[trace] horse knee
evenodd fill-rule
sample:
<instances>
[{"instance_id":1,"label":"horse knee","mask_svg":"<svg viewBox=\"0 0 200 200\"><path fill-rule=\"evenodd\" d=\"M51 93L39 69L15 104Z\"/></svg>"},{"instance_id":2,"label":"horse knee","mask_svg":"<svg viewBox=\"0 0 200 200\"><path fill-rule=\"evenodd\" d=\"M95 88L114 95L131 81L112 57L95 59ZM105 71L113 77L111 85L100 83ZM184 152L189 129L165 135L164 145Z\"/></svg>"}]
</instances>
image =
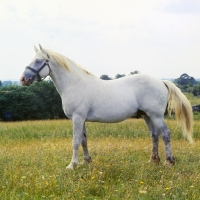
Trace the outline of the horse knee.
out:
<instances>
[{"instance_id":1,"label":"horse knee","mask_svg":"<svg viewBox=\"0 0 200 200\"><path fill-rule=\"evenodd\" d=\"M168 129L167 131L163 131L162 133L162 137L165 144L171 143L170 142L170 132Z\"/></svg>"}]
</instances>

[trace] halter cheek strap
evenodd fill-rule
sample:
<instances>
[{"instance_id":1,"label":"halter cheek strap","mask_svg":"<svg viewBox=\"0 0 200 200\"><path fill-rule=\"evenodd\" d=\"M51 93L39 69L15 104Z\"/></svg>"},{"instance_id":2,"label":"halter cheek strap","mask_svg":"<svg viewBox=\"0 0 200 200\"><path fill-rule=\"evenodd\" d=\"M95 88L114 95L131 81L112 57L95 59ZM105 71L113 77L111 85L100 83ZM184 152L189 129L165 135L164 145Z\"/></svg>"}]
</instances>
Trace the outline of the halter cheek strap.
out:
<instances>
[{"instance_id":1,"label":"halter cheek strap","mask_svg":"<svg viewBox=\"0 0 200 200\"><path fill-rule=\"evenodd\" d=\"M51 70L51 69L48 62L50 61L46 60L46 62L37 70L34 69L28 66L25 68L28 69L35 73L36 74L33 76L37 76L38 81L37 79L38 83L39 82L43 80L50 74ZM48 75L42 78L41 77L39 73L45 66L48 66L49 70L49 71Z\"/></svg>"}]
</instances>

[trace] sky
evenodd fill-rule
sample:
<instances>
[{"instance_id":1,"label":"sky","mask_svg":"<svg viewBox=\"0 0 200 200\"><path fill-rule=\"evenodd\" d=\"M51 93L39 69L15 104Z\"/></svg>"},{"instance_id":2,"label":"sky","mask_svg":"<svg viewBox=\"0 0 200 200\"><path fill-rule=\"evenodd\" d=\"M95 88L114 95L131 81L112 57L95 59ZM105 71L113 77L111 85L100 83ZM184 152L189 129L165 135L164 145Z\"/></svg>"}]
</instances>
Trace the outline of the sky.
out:
<instances>
[{"instance_id":1,"label":"sky","mask_svg":"<svg viewBox=\"0 0 200 200\"><path fill-rule=\"evenodd\" d=\"M143 74L147 74L157 78L167 79L170 78L178 78L181 74L185 73L196 78L200 78L200 0L100 0L16 0L0 0L0 80L19 80L20 76L26 67L35 56L34 47L40 44L45 48L49 48L69 58L98 77L104 74L114 78L116 74L125 74L127 75L136 70Z\"/></svg>"}]
</instances>

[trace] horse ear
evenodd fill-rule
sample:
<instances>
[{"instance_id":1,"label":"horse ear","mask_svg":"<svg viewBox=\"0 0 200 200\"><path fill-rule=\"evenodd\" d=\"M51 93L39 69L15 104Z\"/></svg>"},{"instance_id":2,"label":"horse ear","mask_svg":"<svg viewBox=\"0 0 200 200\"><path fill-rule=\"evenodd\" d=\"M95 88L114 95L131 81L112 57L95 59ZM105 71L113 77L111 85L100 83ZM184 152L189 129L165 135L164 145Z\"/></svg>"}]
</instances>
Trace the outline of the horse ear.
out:
<instances>
[{"instance_id":1,"label":"horse ear","mask_svg":"<svg viewBox=\"0 0 200 200\"><path fill-rule=\"evenodd\" d=\"M43 49L41 45L39 44L40 49L43 53L44 54L48 57L47 58L51 59L50 58L50 57L47 52Z\"/></svg>"},{"instance_id":2,"label":"horse ear","mask_svg":"<svg viewBox=\"0 0 200 200\"><path fill-rule=\"evenodd\" d=\"M34 49L36 53L40 50L36 49L38 48L34 46Z\"/></svg>"},{"instance_id":3,"label":"horse ear","mask_svg":"<svg viewBox=\"0 0 200 200\"><path fill-rule=\"evenodd\" d=\"M43 49L41 45L39 43L40 50L43 51Z\"/></svg>"}]
</instances>

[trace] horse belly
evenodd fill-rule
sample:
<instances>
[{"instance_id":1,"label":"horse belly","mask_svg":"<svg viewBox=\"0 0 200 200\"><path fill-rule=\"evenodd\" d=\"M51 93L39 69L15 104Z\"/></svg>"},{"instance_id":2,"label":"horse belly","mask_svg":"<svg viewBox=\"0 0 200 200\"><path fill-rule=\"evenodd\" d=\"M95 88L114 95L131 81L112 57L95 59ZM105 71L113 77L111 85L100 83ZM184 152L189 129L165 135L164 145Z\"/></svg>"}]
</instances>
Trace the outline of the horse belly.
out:
<instances>
[{"instance_id":1,"label":"horse belly","mask_svg":"<svg viewBox=\"0 0 200 200\"><path fill-rule=\"evenodd\" d=\"M104 113L104 115L96 115L95 113L93 114L89 114L86 120L86 121L95 122L109 123L120 122L124 120L133 116L135 114L129 113L130 114L126 113L119 113L121 114L112 113L106 114L108 113Z\"/></svg>"},{"instance_id":2,"label":"horse belly","mask_svg":"<svg viewBox=\"0 0 200 200\"><path fill-rule=\"evenodd\" d=\"M119 122L136 115L137 111L137 106L133 103L134 101L132 100L132 103L125 102L120 102L116 101L115 103L109 102L105 102L95 107L92 107L88 113L87 117L87 121L106 122Z\"/></svg>"}]
</instances>

